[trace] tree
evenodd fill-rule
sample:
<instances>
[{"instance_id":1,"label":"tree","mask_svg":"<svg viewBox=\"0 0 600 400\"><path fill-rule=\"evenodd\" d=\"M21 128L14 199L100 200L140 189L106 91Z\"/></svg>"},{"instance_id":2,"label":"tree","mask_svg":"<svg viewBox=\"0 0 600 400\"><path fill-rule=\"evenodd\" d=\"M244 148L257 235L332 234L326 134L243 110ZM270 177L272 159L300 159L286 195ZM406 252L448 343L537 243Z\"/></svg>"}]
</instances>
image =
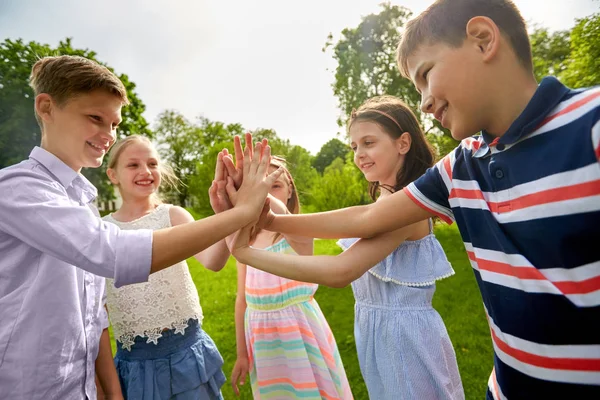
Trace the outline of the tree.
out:
<instances>
[{"instance_id":1,"label":"tree","mask_svg":"<svg viewBox=\"0 0 600 400\"><path fill-rule=\"evenodd\" d=\"M332 86L343 114L338 120L339 126L344 126L348 116L367 99L379 95L388 94L396 96L404 100L415 112L419 112L420 95L409 80L402 77L399 72L396 61L396 51L400 38L400 33L402 28L412 15L411 11L401 6L393 6L388 3L382 3L382 11L378 14L370 14L363 18L358 27L344 29L338 42L334 45L331 33L323 50L333 49L333 57L338 64L335 73L335 80Z\"/></svg>"},{"instance_id":2,"label":"tree","mask_svg":"<svg viewBox=\"0 0 600 400\"><path fill-rule=\"evenodd\" d=\"M569 86L575 88L595 86L600 84L600 13L596 13L588 17L578 20L570 35L571 50L566 70L562 74L563 81Z\"/></svg>"},{"instance_id":3,"label":"tree","mask_svg":"<svg viewBox=\"0 0 600 400\"><path fill-rule=\"evenodd\" d=\"M327 166L328 166L337 158L345 159L346 155L349 151L349 146L338 139L334 138L324 144L315 157L312 164L318 172L322 174Z\"/></svg>"},{"instance_id":4,"label":"tree","mask_svg":"<svg viewBox=\"0 0 600 400\"><path fill-rule=\"evenodd\" d=\"M177 189L169 191L166 194L169 200L177 203L182 206L187 206L189 191L189 183L193 176L197 174L196 163L202 156L205 150L202 141L202 132L200 128L192 124L182 115L176 111L170 110L166 110L159 115L155 128L158 144L158 148L161 158L173 168L177 177L181 183Z\"/></svg>"},{"instance_id":5,"label":"tree","mask_svg":"<svg viewBox=\"0 0 600 400\"><path fill-rule=\"evenodd\" d=\"M7 39L0 44L0 169L26 158L33 147L40 144L41 138L41 133L34 114L34 94L28 82L32 67L39 58L50 55L79 55L99 62L96 58L96 53L87 49L76 49L72 47L71 39L67 38L55 48L35 42L24 43L21 39L15 40ZM123 121L120 126L118 132L119 137L124 137L135 133L148 136L152 134L148 129L148 125L142 114L146 107L135 92L135 84L129 80L127 75L122 74L118 76L124 84L131 104L122 110ZM98 189L100 199L105 200L113 198L113 190L107 179L105 172L105 167L94 169L85 169L83 172Z\"/></svg>"},{"instance_id":6,"label":"tree","mask_svg":"<svg viewBox=\"0 0 600 400\"><path fill-rule=\"evenodd\" d=\"M312 164L314 157L307 150L302 147L294 144L289 150L286 156L287 166L294 180L302 207L309 207L311 200L312 187L316 179L319 179L319 174Z\"/></svg>"},{"instance_id":7,"label":"tree","mask_svg":"<svg viewBox=\"0 0 600 400\"><path fill-rule=\"evenodd\" d=\"M410 80L402 77L397 66L396 52L401 36L401 30L413 13L403 6L394 6L383 2L380 14L370 14L363 18L358 27L344 29L338 42L333 45L333 37L330 33L323 51L332 50L337 64L333 86L334 94L338 99L342 114L338 119L338 126L345 126L349 115L365 101L371 97L387 94L395 96L403 100L415 113L434 144L440 151L447 148L449 143L455 146L458 142L452 138L449 131L441 126L439 122L431 117L420 112L421 97Z\"/></svg>"},{"instance_id":8,"label":"tree","mask_svg":"<svg viewBox=\"0 0 600 400\"><path fill-rule=\"evenodd\" d=\"M570 53L570 40L568 31L558 31L551 34L547 28L538 27L531 33L530 38L532 53L534 72L536 78L538 82L544 77L548 75L558 76L566 69L568 60Z\"/></svg>"},{"instance_id":9,"label":"tree","mask_svg":"<svg viewBox=\"0 0 600 400\"><path fill-rule=\"evenodd\" d=\"M337 157L325 170L323 176L318 178L315 182L312 188L312 197L307 211L314 212L326 211L364 204L368 204L370 200L368 193L368 183L353 162L351 154L347 154L346 160Z\"/></svg>"}]
</instances>

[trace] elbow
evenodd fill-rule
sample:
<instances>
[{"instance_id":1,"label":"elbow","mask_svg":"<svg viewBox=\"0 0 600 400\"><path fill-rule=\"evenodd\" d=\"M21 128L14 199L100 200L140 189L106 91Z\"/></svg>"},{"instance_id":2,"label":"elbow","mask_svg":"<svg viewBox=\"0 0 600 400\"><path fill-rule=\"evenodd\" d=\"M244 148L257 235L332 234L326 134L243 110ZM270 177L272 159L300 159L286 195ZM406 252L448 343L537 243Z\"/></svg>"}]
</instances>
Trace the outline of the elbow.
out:
<instances>
[{"instance_id":1,"label":"elbow","mask_svg":"<svg viewBox=\"0 0 600 400\"><path fill-rule=\"evenodd\" d=\"M328 282L324 283L327 286L334 288L343 288L351 284L354 280L352 276L346 271L342 271L341 273L333 274L335 275L331 277Z\"/></svg>"}]
</instances>

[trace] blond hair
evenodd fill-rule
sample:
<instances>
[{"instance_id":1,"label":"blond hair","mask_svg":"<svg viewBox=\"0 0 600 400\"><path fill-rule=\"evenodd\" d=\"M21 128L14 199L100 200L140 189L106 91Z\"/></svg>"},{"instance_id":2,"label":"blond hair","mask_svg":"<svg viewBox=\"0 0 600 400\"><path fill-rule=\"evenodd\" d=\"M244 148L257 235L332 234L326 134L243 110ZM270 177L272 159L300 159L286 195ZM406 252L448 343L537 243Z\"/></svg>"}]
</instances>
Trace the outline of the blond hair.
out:
<instances>
[{"instance_id":1,"label":"blond hair","mask_svg":"<svg viewBox=\"0 0 600 400\"><path fill-rule=\"evenodd\" d=\"M503 36L507 39L516 56L524 68L528 71L533 71L532 54L525 22L518 9L511 0L438 0L416 17L407 23L397 50L397 60L401 74L406 78L410 78L408 71L407 59L416 51L419 46L440 43L456 48L460 47L466 37L466 28L468 21L477 16L484 16L490 18L498 27Z\"/></svg>"},{"instance_id":2,"label":"blond hair","mask_svg":"<svg viewBox=\"0 0 600 400\"><path fill-rule=\"evenodd\" d=\"M29 82L36 96L43 93L49 94L58 105L62 105L72 98L83 93L87 93L97 90L104 90L118 97L124 105L129 104L126 88L117 76L107 68L92 60L79 56L61 55L63 56L51 56L43 57L34 64L30 75ZM41 120L36 110L36 118L39 125L43 129Z\"/></svg>"},{"instance_id":3,"label":"blond hair","mask_svg":"<svg viewBox=\"0 0 600 400\"><path fill-rule=\"evenodd\" d=\"M114 170L118 167L119 159L126 148L135 143L143 143L153 150L156 151L155 147L147 137L139 135L132 135L118 141L112 148L109 153L107 168ZM161 187L166 186L176 189L180 182L179 178L175 174L171 166L168 165L161 162L160 158L158 158L158 170L161 176ZM151 196L155 204L159 204L163 203L163 199L158 194L155 193ZM117 188L120 189L117 184Z\"/></svg>"}]
</instances>

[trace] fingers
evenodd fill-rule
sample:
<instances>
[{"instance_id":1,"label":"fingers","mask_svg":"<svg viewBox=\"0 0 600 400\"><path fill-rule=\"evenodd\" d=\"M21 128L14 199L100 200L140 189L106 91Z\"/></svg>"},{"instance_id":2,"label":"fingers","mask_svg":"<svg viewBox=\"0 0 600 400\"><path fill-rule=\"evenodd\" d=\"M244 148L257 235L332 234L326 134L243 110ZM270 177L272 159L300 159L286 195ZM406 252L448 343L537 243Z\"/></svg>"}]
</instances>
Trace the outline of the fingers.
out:
<instances>
[{"instance_id":1,"label":"fingers","mask_svg":"<svg viewBox=\"0 0 600 400\"><path fill-rule=\"evenodd\" d=\"M224 166L223 162L223 158L224 156L223 151L222 151L218 153L217 160L215 168L215 174L214 179L217 180L222 180L223 178Z\"/></svg>"},{"instance_id":2,"label":"fingers","mask_svg":"<svg viewBox=\"0 0 600 400\"><path fill-rule=\"evenodd\" d=\"M228 176L235 176L236 172L236 168L230 155L229 155L222 157L222 163ZM223 177L223 180L225 180L225 177Z\"/></svg>"},{"instance_id":3,"label":"fingers","mask_svg":"<svg viewBox=\"0 0 600 400\"><path fill-rule=\"evenodd\" d=\"M249 155L251 160L253 157L253 149L252 134L248 132L245 135L246 147L244 152L244 156L246 154L246 150L249 150ZM246 157L244 157L244 161L246 161Z\"/></svg>"},{"instance_id":4,"label":"fingers","mask_svg":"<svg viewBox=\"0 0 600 400\"><path fill-rule=\"evenodd\" d=\"M242 168L242 164L244 159L244 153L242 147L240 138L237 134L234 138L234 151L236 163L237 168Z\"/></svg>"},{"instance_id":5,"label":"fingers","mask_svg":"<svg viewBox=\"0 0 600 400\"><path fill-rule=\"evenodd\" d=\"M236 395L239 396L239 389L237 385L238 380L240 375L240 373L239 369L235 368L234 369L232 372L231 381L232 388Z\"/></svg>"},{"instance_id":6,"label":"fingers","mask_svg":"<svg viewBox=\"0 0 600 400\"><path fill-rule=\"evenodd\" d=\"M266 176L270 164L271 158L271 149L268 145L262 150L262 143L258 143L261 144L262 156L259 162L257 162L256 168L257 170L257 174L262 177ZM279 175L276 176L274 181L270 182L272 183L276 180ZM254 164L254 159L253 162Z\"/></svg>"},{"instance_id":7,"label":"fingers","mask_svg":"<svg viewBox=\"0 0 600 400\"><path fill-rule=\"evenodd\" d=\"M229 200L232 205L235 206L236 202L237 195L237 191L235 188L233 178L229 177L227 177L227 183L225 187L225 190L227 194Z\"/></svg>"}]
</instances>

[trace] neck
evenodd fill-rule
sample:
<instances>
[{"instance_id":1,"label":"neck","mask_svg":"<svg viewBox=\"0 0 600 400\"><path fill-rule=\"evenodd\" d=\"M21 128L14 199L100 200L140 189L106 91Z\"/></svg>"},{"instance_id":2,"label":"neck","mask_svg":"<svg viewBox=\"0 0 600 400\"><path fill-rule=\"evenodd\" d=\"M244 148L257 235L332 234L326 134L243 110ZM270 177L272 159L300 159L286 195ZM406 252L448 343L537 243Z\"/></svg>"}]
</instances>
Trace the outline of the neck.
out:
<instances>
[{"instance_id":1,"label":"neck","mask_svg":"<svg viewBox=\"0 0 600 400\"><path fill-rule=\"evenodd\" d=\"M76 172L80 174L82 167L77 165L73 165L70 161L68 156L68 152L58 146L53 145L52 141L49 140L49 134L47 133L42 135L40 147L45 150L52 154L58 158L64 163Z\"/></svg>"},{"instance_id":2,"label":"neck","mask_svg":"<svg viewBox=\"0 0 600 400\"><path fill-rule=\"evenodd\" d=\"M121 207L118 211L114 213L120 221L127 222L139 218L150 213L156 208L156 204L152 201L151 196L146 197L142 198L133 198L122 195L123 203Z\"/></svg>"},{"instance_id":3,"label":"neck","mask_svg":"<svg viewBox=\"0 0 600 400\"><path fill-rule=\"evenodd\" d=\"M498 80L499 84L494 90L493 97L494 100L491 105L491 115L490 120L485 129L487 133L495 137L501 137L510 127L513 123L522 113L532 98L538 86L537 82L532 74L523 73L521 67L518 67L521 71L514 71L505 75L508 79Z\"/></svg>"}]
</instances>

